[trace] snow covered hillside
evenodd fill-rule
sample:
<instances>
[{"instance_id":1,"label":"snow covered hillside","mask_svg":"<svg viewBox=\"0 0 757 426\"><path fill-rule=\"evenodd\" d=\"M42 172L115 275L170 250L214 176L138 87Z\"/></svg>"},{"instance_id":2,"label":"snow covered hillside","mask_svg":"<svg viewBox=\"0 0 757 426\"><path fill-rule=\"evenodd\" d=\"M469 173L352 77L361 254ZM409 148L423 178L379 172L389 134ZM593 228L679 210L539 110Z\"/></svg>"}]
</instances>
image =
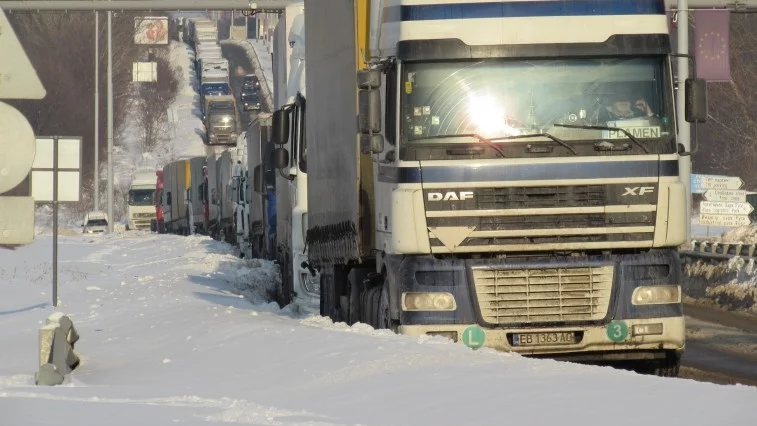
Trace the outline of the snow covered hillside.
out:
<instances>
[{"instance_id":1,"label":"snow covered hillside","mask_svg":"<svg viewBox=\"0 0 757 426\"><path fill-rule=\"evenodd\" d=\"M318 317L301 318L264 301L278 279L276 266L266 261L237 259L229 246L201 236L185 237L134 232L92 237L60 237L60 311L70 314L82 338L75 345L83 364L58 387L35 387L33 375L37 367L37 329L54 310L51 306L51 239L42 235L33 244L0 255L0 340L3 344L0 367L0 423L4 426L47 425L165 425L174 423L198 425L229 423L265 425L500 425L504 424L580 426L607 421L615 425L753 425L757 388L707 384L684 380L642 376L609 368L582 366L483 350L475 351L439 338L415 339L360 325L350 327Z\"/></svg>"}]
</instances>

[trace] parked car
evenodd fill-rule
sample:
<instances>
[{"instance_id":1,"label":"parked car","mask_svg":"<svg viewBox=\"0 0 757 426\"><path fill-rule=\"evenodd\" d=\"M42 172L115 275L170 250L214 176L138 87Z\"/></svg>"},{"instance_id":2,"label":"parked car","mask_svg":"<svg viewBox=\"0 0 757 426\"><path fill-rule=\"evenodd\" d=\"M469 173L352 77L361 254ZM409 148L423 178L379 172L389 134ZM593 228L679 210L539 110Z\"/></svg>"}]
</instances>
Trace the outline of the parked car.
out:
<instances>
[{"instance_id":1,"label":"parked car","mask_svg":"<svg viewBox=\"0 0 757 426\"><path fill-rule=\"evenodd\" d=\"M261 102L260 95L258 91L252 88L245 88L242 92L240 98L244 111L252 110L259 111L261 108Z\"/></svg>"},{"instance_id":2,"label":"parked car","mask_svg":"<svg viewBox=\"0 0 757 426\"><path fill-rule=\"evenodd\" d=\"M108 217L106 213L102 212L97 212L93 211L86 214L82 225L84 234L102 234L108 232Z\"/></svg>"},{"instance_id":3,"label":"parked car","mask_svg":"<svg viewBox=\"0 0 757 426\"><path fill-rule=\"evenodd\" d=\"M243 89L251 88L258 89L260 88L260 84L259 80L257 76L253 74L245 75L245 76L243 80Z\"/></svg>"}]
</instances>

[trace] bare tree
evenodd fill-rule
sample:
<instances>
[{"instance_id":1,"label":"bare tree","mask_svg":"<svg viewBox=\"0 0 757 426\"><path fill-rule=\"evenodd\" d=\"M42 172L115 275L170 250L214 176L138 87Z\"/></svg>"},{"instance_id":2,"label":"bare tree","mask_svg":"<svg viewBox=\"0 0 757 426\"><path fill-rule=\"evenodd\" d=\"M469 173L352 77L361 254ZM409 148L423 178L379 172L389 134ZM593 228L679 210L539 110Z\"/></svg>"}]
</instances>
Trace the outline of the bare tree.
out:
<instances>
[{"instance_id":1,"label":"bare tree","mask_svg":"<svg viewBox=\"0 0 757 426\"><path fill-rule=\"evenodd\" d=\"M94 14L89 12L49 13L9 13L9 19L47 92L44 100L23 100L12 102L28 119L37 135L83 136L83 170L85 182L91 181L94 169L92 165L94 154L93 138L94 120ZM114 12L112 21L113 56L114 120L116 128L124 122L131 76L131 64L139 51L133 43L134 15ZM106 141L106 75L107 59L106 14L100 15L100 31L97 36L100 44L99 70L100 74L100 141ZM108 157L103 142L100 147L103 161Z\"/></svg>"},{"instance_id":2,"label":"bare tree","mask_svg":"<svg viewBox=\"0 0 757 426\"><path fill-rule=\"evenodd\" d=\"M171 66L167 51L159 51L153 59L157 64L157 82L138 83L138 88L135 92L135 117L142 133L143 152L151 151L159 140L163 139L165 133L168 116L168 110L176 96L180 80L176 70Z\"/></svg>"}]
</instances>

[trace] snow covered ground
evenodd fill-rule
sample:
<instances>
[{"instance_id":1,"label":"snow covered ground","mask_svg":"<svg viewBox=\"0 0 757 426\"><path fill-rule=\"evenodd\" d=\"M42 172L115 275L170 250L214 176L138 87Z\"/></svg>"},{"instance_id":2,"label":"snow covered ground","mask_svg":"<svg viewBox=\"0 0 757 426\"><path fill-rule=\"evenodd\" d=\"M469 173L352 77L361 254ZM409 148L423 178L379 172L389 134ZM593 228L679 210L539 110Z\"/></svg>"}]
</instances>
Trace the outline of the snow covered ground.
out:
<instances>
[{"instance_id":1,"label":"snow covered ground","mask_svg":"<svg viewBox=\"0 0 757 426\"><path fill-rule=\"evenodd\" d=\"M173 423L199 425L230 423L265 425L499 425L503 424L585 426L588 417L618 425L753 425L757 388L719 385L638 375L605 367L590 367L467 348L439 338L415 339L360 325L350 327L319 317L297 317L265 301L277 278L276 266L266 261L236 259L229 246L201 236L186 237L133 232L91 237L61 237L59 311L70 314L82 338L75 344L83 362L60 387L35 387L32 379L37 367L37 329L54 310L50 304L51 284L50 237L40 237L31 245L0 255L0 339L3 343L0 367L0 423L4 426L47 425L164 425Z\"/></svg>"},{"instance_id":2,"label":"snow covered ground","mask_svg":"<svg viewBox=\"0 0 757 426\"><path fill-rule=\"evenodd\" d=\"M684 292L688 298L687 302L709 305L713 305L729 310L742 311L757 314L757 268L754 259L734 258L726 262L722 261L702 260L688 260L684 266L685 280ZM703 241L748 245L757 243L757 226L744 226L732 228L725 228L721 227L709 235L692 233L692 239Z\"/></svg>"}]
</instances>

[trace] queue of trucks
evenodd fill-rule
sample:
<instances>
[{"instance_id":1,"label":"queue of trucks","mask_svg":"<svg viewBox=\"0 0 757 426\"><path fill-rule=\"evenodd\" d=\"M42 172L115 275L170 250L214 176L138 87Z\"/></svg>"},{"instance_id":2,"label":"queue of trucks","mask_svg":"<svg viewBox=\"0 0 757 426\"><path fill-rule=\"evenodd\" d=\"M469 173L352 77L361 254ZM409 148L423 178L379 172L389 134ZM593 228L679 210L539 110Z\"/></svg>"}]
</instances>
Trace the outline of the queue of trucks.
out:
<instances>
[{"instance_id":1,"label":"queue of trucks","mask_svg":"<svg viewBox=\"0 0 757 426\"><path fill-rule=\"evenodd\" d=\"M211 146L234 146L239 135L241 126L236 101L232 94L229 71L229 62L223 56L218 37L217 21L208 19L187 18L182 26L184 40L194 48L194 58L195 68L199 84L200 109L205 129L204 144Z\"/></svg>"},{"instance_id":2,"label":"queue of trucks","mask_svg":"<svg viewBox=\"0 0 757 426\"><path fill-rule=\"evenodd\" d=\"M675 87L668 22L663 1L593 3L591 9L573 2L471 1L453 4L414 0L325 0L287 5L274 32L274 112L257 115L221 166L200 156L163 169L162 215L186 214L171 227L172 232L208 231L211 227L247 255L274 258L281 266L283 299L341 322L361 322L407 335L443 336L466 345L579 361L626 363L642 373L677 376L685 340L678 247L686 240L686 194L678 164L690 155L677 140L675 90L686 90L686 120L699 123L706 119L706 88L695 78ZM633 99L645 99L645 111L632 111ZM228 210L216 200L229 199ZM232 164L231 177L222 173Z\"/></svg>"}]
</instances>

